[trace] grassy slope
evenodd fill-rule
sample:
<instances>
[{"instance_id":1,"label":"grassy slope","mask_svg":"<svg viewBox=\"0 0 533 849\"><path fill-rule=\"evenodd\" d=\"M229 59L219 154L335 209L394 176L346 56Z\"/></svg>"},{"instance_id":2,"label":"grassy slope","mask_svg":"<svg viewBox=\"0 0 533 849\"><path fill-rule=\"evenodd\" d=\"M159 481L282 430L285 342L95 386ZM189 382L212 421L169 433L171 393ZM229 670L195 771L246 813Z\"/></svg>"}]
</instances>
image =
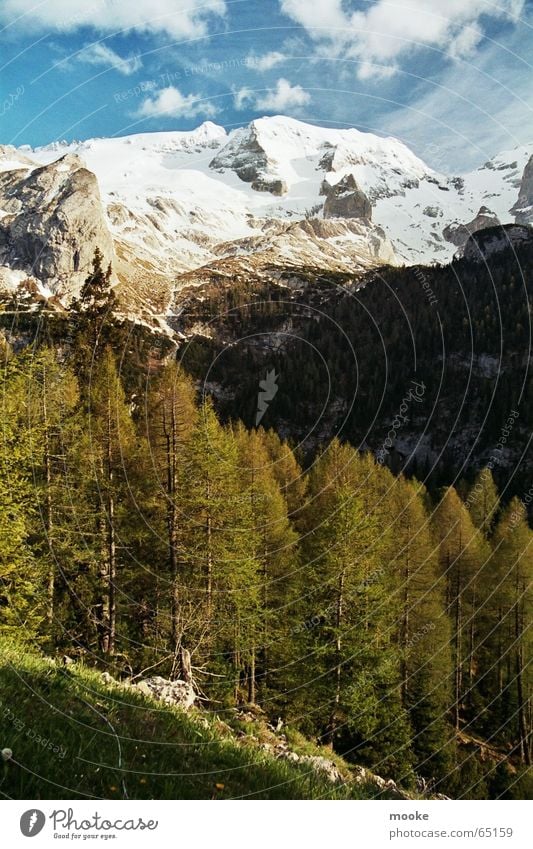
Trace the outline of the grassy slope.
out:
<instances>
[{"instance_id":1,"label":"grassy slope","mask_svg":"<svg viewBox=\"0 0 533 849\"><path fill-rule=\"evenodd\" d=\"M123 686L107 686L98 672L76 665L65 668L53 662L0 641L0 748L12 748L13 760L3 765L0 760L0 795L19 799L102 798L181 798L185 799L246 797L265 799L338 798L372 798L372 792L352 786L336 788L301 765L278 761L265 752L238 744L218 720L196 711L187 715L174 708L164 707Z\"/></svg>"}]
</instances>

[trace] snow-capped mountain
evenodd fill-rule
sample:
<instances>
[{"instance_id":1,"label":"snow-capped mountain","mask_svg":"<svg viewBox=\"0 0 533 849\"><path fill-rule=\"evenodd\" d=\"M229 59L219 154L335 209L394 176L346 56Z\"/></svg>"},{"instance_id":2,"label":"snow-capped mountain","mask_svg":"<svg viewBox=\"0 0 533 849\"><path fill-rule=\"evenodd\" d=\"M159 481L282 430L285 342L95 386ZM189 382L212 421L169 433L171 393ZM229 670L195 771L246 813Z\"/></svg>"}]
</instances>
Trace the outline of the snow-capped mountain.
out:
<instances>
[{"instance_id":1,"label":"snow-capped mountain","mask_svg":"<svg viewBox=\"0 0 533 849\"><path fill-rule=\"evenodd\" d=\"M533 201L531 173L524 173L533 152L533 144L500 154L475 171L458 177L435 172L398 140L349 129L338 130L309 125L287 117L261 118L230 133L208 121L192 132L155 133L48 146L41 148L0 148L0 263L14 286L25 272L52 291L67 296L78 289L97 241L112 261L118 278L137 304L144 303L153 311L164 311L182 274L232 257L261 266L301 266L350 271L385 262L417 263L449 260L473 231L499 222L525 221Z\"/></svg>"}]
</instances>

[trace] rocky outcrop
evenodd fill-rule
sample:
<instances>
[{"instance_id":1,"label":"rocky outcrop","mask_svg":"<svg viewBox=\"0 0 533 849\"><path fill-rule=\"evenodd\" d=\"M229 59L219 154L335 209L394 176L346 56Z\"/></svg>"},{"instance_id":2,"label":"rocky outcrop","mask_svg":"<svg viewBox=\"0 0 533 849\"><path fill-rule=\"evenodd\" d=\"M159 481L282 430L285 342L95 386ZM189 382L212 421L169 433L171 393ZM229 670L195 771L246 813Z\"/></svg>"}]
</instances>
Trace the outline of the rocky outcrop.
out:
<instances>
[{"instance_id":1,"label":"rocky outcrop","mask_svg":"<svg viewBox=\"0 0 533 849\"><path fill-rule=\"evenodd\" d=\"M371 220L372 214L372 204L366 195L358 186L352 174L348 174L333 186L327 181L322 182L321 193L327 197L324 204L324 218L360 218Z\"/></svg>"},{"instance_id":2,"label":"rocky outcrop","mask_svg":"<svg viewBox=\"0 0 533 849\"><path fill-rule=\"evenodd\" d=\"M105 263L113 261L113 242L106 223L96 176L86 168L82 160L76 154L68 154L51 164L31 169L10 170L0 174L0 207L4 213L0 221L0 263L14 270L23 271L38 280L52 292L69 298L78 293L90 270L95 248L99 247L103 254Z\"/></svg>"},{"instance_id":3,"label":"rocky outcrop","mask_svg":"<svg viewBox=\"0 0 533 849\"><path fill-rule=\"evenodd\" d=\"M400 787L391 779L385 779L360 766L353 767L353 777L354 783L370 788L375 788L376 793L376 797L383 799L391 799L406 800L413 799L411 795Z\"/></svg>"},{"instance_id":4,"label":"rocky outcrop","mask_svg":"<svg viewBox=\"0 0 533 849\"><path fill-rule=\"evenodd\" d=\"M486 262L494 255L511 246L517 246L526 242L533 241L533 231L531 227L524 225L511 224L503 226L495 227L483 230L472 235L458 254L469 261L478 262Z\"/></svg>"},{"instance_id":5,"label":"rocky outcrop","mask_svg":"<svg viewBox=\"0 0 533 849\"><path fill-rule=\"evenodd\" d=\"M191 684L181 680L172 681L158 676L153 677L145 679L135 684L135 688L145 695L170 705L178 706L186 710L190 708L195 704L196 696L193 686Z\"/></svg>"},{"instance_id":6,"label":"rocky outcrop","mask_svg":"<svg viewBox=\"0 0 533 849\"><path fill-rule=\"evenodd\" d=\"M288 190L286 182L280 179L271 179L263 177L255 180L251 183L251 188L256 191L263 192L268 192L276 196L280 197L287 194Z\"/></svg>"},{"instance_id":7,"label":"rocky outcrop","mask_svg":"<svg viewBox=\"0 0 533 849\"><path fill-rule=\"evenodd\" d=\"M259 135L253 121L249 127L238 130L228 142L209 163L209 169L220 171L227 169L233 170L243 182L250 183L263 180L267 171L272 163L259 140Z\"/></svg>"},{"instance_id":8,"label":"rocky outcrop","mask_svg":"<svg viewBox=\"0 0 533 849\"><path fill-rule=\"evenodd\" d=\"M511 214L514 214L516 223L525 225L533 223L533 156L531 156L524 170L520 187L518 200L510 210Z\"/></svg>"},{"instance_id":9,"label":"rocky outcrop","mask_svg":"<svg viewBox=\"0 0 533 849\"><path fill-rule=\"evenodd\" d=\"M285 181L276 175L275 171L276 163L270 159L261 143L257 129L253 121L249 127L236 131L229 141L212 160L209 165L210 169L222 172L230 168L243 182L250 183L253 190L259 192L266 192L278 197L282 197L288 193L288 187Z\"/></svg>"},{"instance_id":10,"label":"rocky outcrop","mask_svg":"<svg viewBox=\"0 0 533 849\"><path fill-rule=\"evenodd\" d=\"M486 228L497 226L500 224L498 217L490 210L486 206L482 206L479 210L475 218L466 224L462 224L457 222L449 225L443 229L442 234L445 240L453 244L457 247L461 247L465 244L472 234Z\"/></svg>"}]
</instances>

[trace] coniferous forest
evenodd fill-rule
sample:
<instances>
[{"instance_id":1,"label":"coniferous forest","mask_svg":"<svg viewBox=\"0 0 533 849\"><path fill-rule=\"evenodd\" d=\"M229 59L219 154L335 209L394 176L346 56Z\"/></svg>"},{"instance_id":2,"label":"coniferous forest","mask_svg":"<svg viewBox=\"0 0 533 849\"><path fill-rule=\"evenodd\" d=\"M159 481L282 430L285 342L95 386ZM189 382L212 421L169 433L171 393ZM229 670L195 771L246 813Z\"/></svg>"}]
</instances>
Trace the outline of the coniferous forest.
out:
<instances>
[{"instance_id":1,"label":"coniferous forest","mask_svg":"<svg viewBox=\"0 0 533 849\"><path fill-rule=\"evenodd\" d=\"M214 407L172 355L154 350L113 317L114 297L98 256L60 339L45 331L31 344L2 344L2 439L0 487L0 637L5 641L28 645L53 658L68 655L120 678L150 670L170 679L192 673L206 709L221 715L238 705L255 706L353 762L411 789L423 780L435 792L458 798L524 798L530 794L532 713L531 631L533 536L522 500L501 497L489 467L455 486L426 488L415 476L397 473L341 437L324 439L310 457L272 429L243 425L236 417L220 419Z\"/></svg>"}]
</instances>

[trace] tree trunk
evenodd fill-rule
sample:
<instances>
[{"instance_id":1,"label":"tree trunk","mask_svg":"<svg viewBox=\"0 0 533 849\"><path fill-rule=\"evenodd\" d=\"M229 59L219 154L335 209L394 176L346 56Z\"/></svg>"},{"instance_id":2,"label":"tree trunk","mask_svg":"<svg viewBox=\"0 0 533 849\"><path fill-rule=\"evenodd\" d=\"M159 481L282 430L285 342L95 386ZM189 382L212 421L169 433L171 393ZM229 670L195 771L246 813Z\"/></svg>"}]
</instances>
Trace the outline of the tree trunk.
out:
<instances>
[{"instance_id":1,"label":"tree trunk","mask_svg":"<svg viewBox=\"0 0 533 849\"><path fill-rule=\"evenodd\" d=\"M211 488L209 478L206 485L206 496L207 510L205 526L206 540L206 595L207 615L208 623L211 619L212 613L213 570L212 551L212 527L211 506L210 502L211 496Z\"/></svg>"},{"instance_id":2,"label":"tree trunk","mask_svg":"<svg viewBox=\"0 0 533 849\"><path fill-rule=\"evenodd\" d=\"M47 392L46 367L43 372L43 413L44 435L45 493L45 529L49 554L49 561L47 581L47 596L46 617L50 633L53 625L54 613L55 579L55 570L53 540L53 502L51 490L52 480L52 471L50 439L50 431L48 417Z\"/></svg>"},{"instance_id":3,"label":"tree trunk","mask_svg":"<svg viewBox=\"0 0 533 849\"><path fill-rule=\"evenodd\" d=\"M255 704L256 692L255 684L256 672L255 653L255 649L256 648L252 647L249 667L248 674L248 702L251 704Z\"/></svg>"},{"instance_id":4,"label":"tree trunk","mask_svg":"<svg viewBox=\"0 0 533 849\"><path fill-rule=\"evenodd\" d=\"M454 723L456 730L459 730L460 720L460 710L462 686L462 660L461 656L462 652L462 591L460 569L458 565L457 582L457 591L455 605L455 683L454 718Z\"/></svg>"},{"instance_id":5,"label":"tree trunk","mask_svg":"<svg viewBox=\"0 0 533 849\"><path fill-rule=\"evenodd\" d=\"M109 633L107 653L111 655L115 652L116 630L116 550L115 527L115 510L114 497L110 495L108 503L108 560L109 564L108 581L109 605Z\"/></svg>"},{"instance_id":6,"label":"tree trunk","mask_svg":"<svg viewBox=\"0 0 533 849\"><path fill-rule=\"evenodd\" d=\"M520 608L520 599L521 601L519 577L517 573L516 588L515 611L515 637L514 641L515 649L515 668L518 709L517 715L518 721L518 732L520 744L520 751L522 762L527 765L531 765L530 746L528 731L526 723L526 707L524 698L523 677L523 626Z\"/></svg>"},{"instance_id":7,"label":"tree trunk","mask_svg":"<svg viewBox=\"0 0 533 849\"><path fill-rule=\"evenodd\" d=\"M113 493L114 479L112 440L112 420L111 399L108 397L107 424L107 459L108 514L107 519L108 523L107 544L108 574L108 627L107 654L111 655L115 652L116 630L116 575L117 571L116 558L115 502Z\"/></svg>"},{"instance_id":8,"label":"tree trunk","mask_svg":"<svg viewBox=\"0 0 533 849\"><path fill-rule=\"evenodd\" d=\"M340 631L343 614L344 599L345 567L343 567L340 574L337 597L335 621L337 633L335 643L335 653L336 657L335 674L335 693L327 731L327 739L330 744L333 744L340 702L342 682L342 640Z\"/></svg>"},{"instance_id":9,"label":"tree trunk","mask_svg":"<svg viewBox=\"0 0 533 849\"><path fill-rule=\"evenodd\" d=\"M402 635L401 644L402 648L401 673L402 687L401 685L402 703L404 707L408 704L408 681L409 677L408 672L408 648L410 629L409 607L410 601L409 592L410 570L410 564L409 549L408 547L406 566L404 572L404 586ZM408 530L410 540L410 527Z\"/></svg>"},{"instance_id":10,"label":"tree trunk","mask_svg":"<svg viewBox=\"0 0 533 849\"><path fill-rule=\"evenodd\" d=\"M163 412L163 427L166 441L167 501L167 520L169 569L171 581L171 640L174 653L178 651L178 643L180 638L179 625L179 596L177 550L177 515L175 499L176 495L176 468L177 464L176 451L177 436L176 431L176 420L174 404L174 399L172 399L170 426L167 430L165 410Z\"/></svg>"}]
</instances>

